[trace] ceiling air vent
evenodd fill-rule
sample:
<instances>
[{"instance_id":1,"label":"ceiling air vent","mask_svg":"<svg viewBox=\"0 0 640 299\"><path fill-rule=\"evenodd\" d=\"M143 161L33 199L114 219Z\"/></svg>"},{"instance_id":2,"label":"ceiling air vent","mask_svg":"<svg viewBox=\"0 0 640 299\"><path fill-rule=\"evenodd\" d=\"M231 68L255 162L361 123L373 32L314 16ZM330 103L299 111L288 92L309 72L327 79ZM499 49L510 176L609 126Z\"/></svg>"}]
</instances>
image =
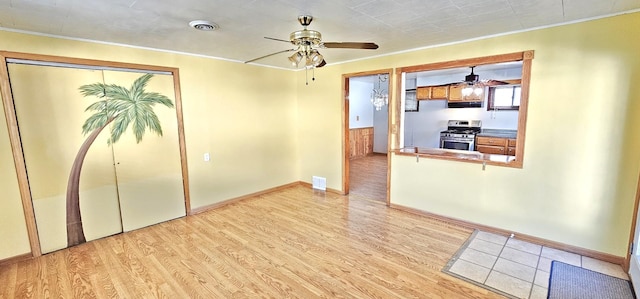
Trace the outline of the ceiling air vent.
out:
<instances>
[{"instance_id":1,"label":"ceiling air vent","mask_svg":"<svg viewBox=\"0 0 640 299\"><path fill-rule=\"evenodd\" d=\"M219 28L220 27L216 24L212 22L201 20L194 20L189 23L190 26L198 30L205 31L213 31Z\"/></svg>"}]
</instances>

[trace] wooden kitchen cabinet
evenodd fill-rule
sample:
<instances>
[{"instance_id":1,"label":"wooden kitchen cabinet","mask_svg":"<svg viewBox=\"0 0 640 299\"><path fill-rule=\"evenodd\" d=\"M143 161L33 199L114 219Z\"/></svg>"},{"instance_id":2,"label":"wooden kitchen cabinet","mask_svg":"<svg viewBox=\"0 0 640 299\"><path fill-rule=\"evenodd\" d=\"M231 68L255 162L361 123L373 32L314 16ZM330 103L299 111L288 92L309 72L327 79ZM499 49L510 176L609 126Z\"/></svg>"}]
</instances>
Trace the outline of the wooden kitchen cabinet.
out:
<instances>
[{"instance_id":1,"label":"wooden kitchen cabinet","mask_svg":"<svg viewBox=\"0 0 640 299\"><path fill-rule=\"evenodd\" d=\"M454 84L456 85L449 85L448 96L448 101L451 102L461 102L462 100L462 88L460 85Z\"/></svg>"},{"instance_id":2,"label":"wooden kitchen cabinet","mask_svg":"<svg viewBox=\"0 0 640 299\"><path fill-rule=\"evenodd\" d=\"M476 139L476 150L482 153L491 154L497 154L515 156L515 149L516 139L501 138L497 137L478 136Z\"/></svg>"},{"instance_id":3,"label":"wooden kitchen cabinet","mask_svg":"<svg viewBox=\"0 0 640 299\"><path fill-rule=\"evenodd\" d=\"M449 92L449 88L448 84L443 86L421 86L416 88L416 98L419 100L443 100L447 99Z\"/></svg>"},{"instance_id":4,"label":"wooden kitchen cabinet","mask_svg":"<svg viewBox=\"0 0 640 299\"><path fill-rule=\"evenodd\" d=\"M476 147L476 150L482 153L491 154L496 154L505 155L505 147L494 146L486 145L482 145L478 144Z\"/></svg>"},{"instance_id":5,"label":"wooden kitchen cabinet","mask_svg":"<svg viewBox=\"0 0 640 299\"><path fill-rule=\"evenodd\" d=\"M484 96L485 92L484 91L479 95L474 94L476 93L472 93L471 95L464 97L462 94L463 85L455 84L453 85L449 85L448 96L448 98L447 98L449 102L480 102L484 100Z\"/></svg>"},{"instance_id":6,"label":"wooden kitchen cabinet","mask_svg":"<svg viewBox=\"0 0 640 299\"><path fill-rule=\"evenodd\" d=\"M368 127L366 128L350 129L349 132L350 154L350 159L363 157L373 153L373 139L374 127Z\"/></svg>"},{"instance_id":7,"label":"wooden kitchen cabinet","mask_svg":"<svg viewBox=\"0 0 640 299\"><path fill-rule=\"evenodd\" d=\"M510 139L508 140L507 155L514 156L516 155L516 139Z\"/></svg>"},{"instance_id":8,"label":"wooden kitchen cabinet","mask_svg":"<svg viewBox=\"0 0 640 299\"><path fill-rule=\"evenodd\" d=\"M447 100L450 102L468 102L483 101L484 99L483 94L479 95L472 94L463 98L462 93L463 86L458 84L450 84L452 85L434 86L425 86L417 87L416 92L416 96L417 100Z\"/></svg>"},{"instance_id":9,"label":"wooden kitchen cabinet","mask_svg":"<svg viewBox=\"0 0 640 299\"><path fill-rule=\"evenodd\" d=\"M430 99L436 100L440 100L447 99L448 97L449 92L449 88L448 84L443 86L432 86L431 89L431 95Z\"/></svg>"},{"instance_id":10,"label":"wooden kitchen cabinet","mask_svg":"<svg viewBox=\"0 0 640 299\"><path fill-rule=\"evenodd\" d=\"M427 100L431 98L431 87L429 86L423 86L421 87L417 87L416 90L416 96L417 100Z\"/></svg>"},{"instance_id":11,"label":"wooden kitchen cabinet","mask_svg":"<svg viewBox=\"0 0 640 299\"><path fill-rule=\"evenodd\" d=\"M508 139L504 138L492 137L478 136L477 139L477 144L480 145L486 145L502 147L506 147L508 142Z\"/></svg>"}]
</instances>

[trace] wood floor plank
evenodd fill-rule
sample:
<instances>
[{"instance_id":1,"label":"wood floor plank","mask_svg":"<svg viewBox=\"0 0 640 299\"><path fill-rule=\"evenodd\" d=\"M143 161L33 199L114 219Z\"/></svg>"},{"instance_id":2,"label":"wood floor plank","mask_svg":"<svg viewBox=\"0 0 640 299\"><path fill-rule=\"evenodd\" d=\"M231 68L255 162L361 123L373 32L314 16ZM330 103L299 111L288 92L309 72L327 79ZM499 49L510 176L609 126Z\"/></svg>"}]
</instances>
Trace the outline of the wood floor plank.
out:
<instances>
[{"instance_id":1,"label":"wood floor plank","mask_svg":"<svg viewBox=\"0 0 640 299\"><path fill-rule=\"evenodd\" d=\"M16 263L14 264L7 264L3 266L0 266L0 285L2 286L0 289L0 298L13 298L14 296L17 283L17 270L18 264Z\"/></svg>"},{"instance_id":2,"label":"wood floor plank","mask_svg":"<svg viewBox=\"0 0 640 299\"><path fill-rule=\"evenodd\" d=\"M349 170L350 194L354 196L361 196L361 197L386 203L387 177L388 162L387 155L376 154L352 159L349 162Z\"/></svg>"},{"instance_id":3,"label":"wood floor plank","mask_svg":"<svg viewBox=\"0 0 640 299\"><path fill-rule=\"evenodd\" d=\"M296 186L241 201L206 212L86 243L0 268L0 295L4 298L501 298L501 296L441 272L445 264L471 234L468 229L386 207L383 203L358 195L348 196L319 192L303 186Z\"/></svg>"}]
</instances>

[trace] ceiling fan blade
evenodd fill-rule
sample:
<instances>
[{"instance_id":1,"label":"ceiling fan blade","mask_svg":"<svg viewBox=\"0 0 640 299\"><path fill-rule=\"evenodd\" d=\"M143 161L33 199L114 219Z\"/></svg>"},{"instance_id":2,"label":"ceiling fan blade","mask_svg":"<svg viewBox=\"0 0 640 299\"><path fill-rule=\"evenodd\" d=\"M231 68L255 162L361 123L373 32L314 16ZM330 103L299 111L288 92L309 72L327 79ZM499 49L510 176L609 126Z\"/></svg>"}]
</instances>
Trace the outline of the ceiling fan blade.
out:
<instances>
[{"instance_id":1,"label":"ceiling fan blade","mask_svg":"<svg viewBox=\"0 0 640 299\"><path fill-rule=\"evenodd\" d=\"M461 83L459 82L451 82L453 83L449 83L434 85L429 85L431 86L435 86L437 87L444 86L457 85Z\"/></svg>"},{"instance_id":2,"label":"ceiling fan blade","mask_svg":"<svg viewBox=\"0 0 640 299\"><path fill-rule=\"evenodd\" d=\"M263 37L266 39L277 41L286 42L286 43L290 43L290 41L288 40L279 39L275 38L267 37Z\"/></svg>"},{"instance_id":3,"label":"ceiling fan blade","mask_svg":"<svg viewBox=\"0 0 640 299\"><path fill-rule=\"evenodd\" d=\"M282 53L294 51L296 51L296 49L286 49L288 50L284 50L273 53L266 55L250 60L244 62L244 63L248 63L252 62L265 58Z\"/></svg>"},{"instance_id":4,"label":"ceiling fan blade","mask_svg":"<svg viewBox=\"0 0 640 299\"><path fill-rule=\"evenodd\" d=\"M356 49L369 49L373 50L378 49L379 46L377 44L369 42L324 42L323 41L322 46L326 48L335 48Z\"/></svg>"},{"instance_id":5,"label":"ceiling fan blade","mask_svg":"<svg viewBox=\"0 0 640 299\"><path fill-rule=\"evenodd\" d=\"M324 66L328 63L325 62L327 61L323 59L317 66L314 67L319 68Z\"/></svg>"},{"instance_id":6,"label":"ceiling fan blade","mask_svg":"<svg viewBox=\"0 0 640 299\"><path fill-rule=\"evenodd\" d=\"M511 83L499 80L489 79L484 84L488 86L501 85L507 85L511 84Z\"/></svg>"}]
</instances>

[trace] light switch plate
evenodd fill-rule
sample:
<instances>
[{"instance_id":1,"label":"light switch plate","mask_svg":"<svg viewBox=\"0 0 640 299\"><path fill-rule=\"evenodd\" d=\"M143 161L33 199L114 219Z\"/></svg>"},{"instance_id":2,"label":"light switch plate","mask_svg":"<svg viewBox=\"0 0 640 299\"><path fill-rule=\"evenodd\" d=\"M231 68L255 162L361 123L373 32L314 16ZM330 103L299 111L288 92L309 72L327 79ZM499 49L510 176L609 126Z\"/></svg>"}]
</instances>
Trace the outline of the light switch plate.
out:
<instances>
[{"instance_id":1,"label":"light switch plate","mask_svg":"<svg viewBox=\"0 0 640 299\"><path fill-rule=\"evenodd\" d=\"M210 160L210 155L207 151L207 153L204 153L204 160L205 162L209 162Z\"/></svg>"}]
</instances>

